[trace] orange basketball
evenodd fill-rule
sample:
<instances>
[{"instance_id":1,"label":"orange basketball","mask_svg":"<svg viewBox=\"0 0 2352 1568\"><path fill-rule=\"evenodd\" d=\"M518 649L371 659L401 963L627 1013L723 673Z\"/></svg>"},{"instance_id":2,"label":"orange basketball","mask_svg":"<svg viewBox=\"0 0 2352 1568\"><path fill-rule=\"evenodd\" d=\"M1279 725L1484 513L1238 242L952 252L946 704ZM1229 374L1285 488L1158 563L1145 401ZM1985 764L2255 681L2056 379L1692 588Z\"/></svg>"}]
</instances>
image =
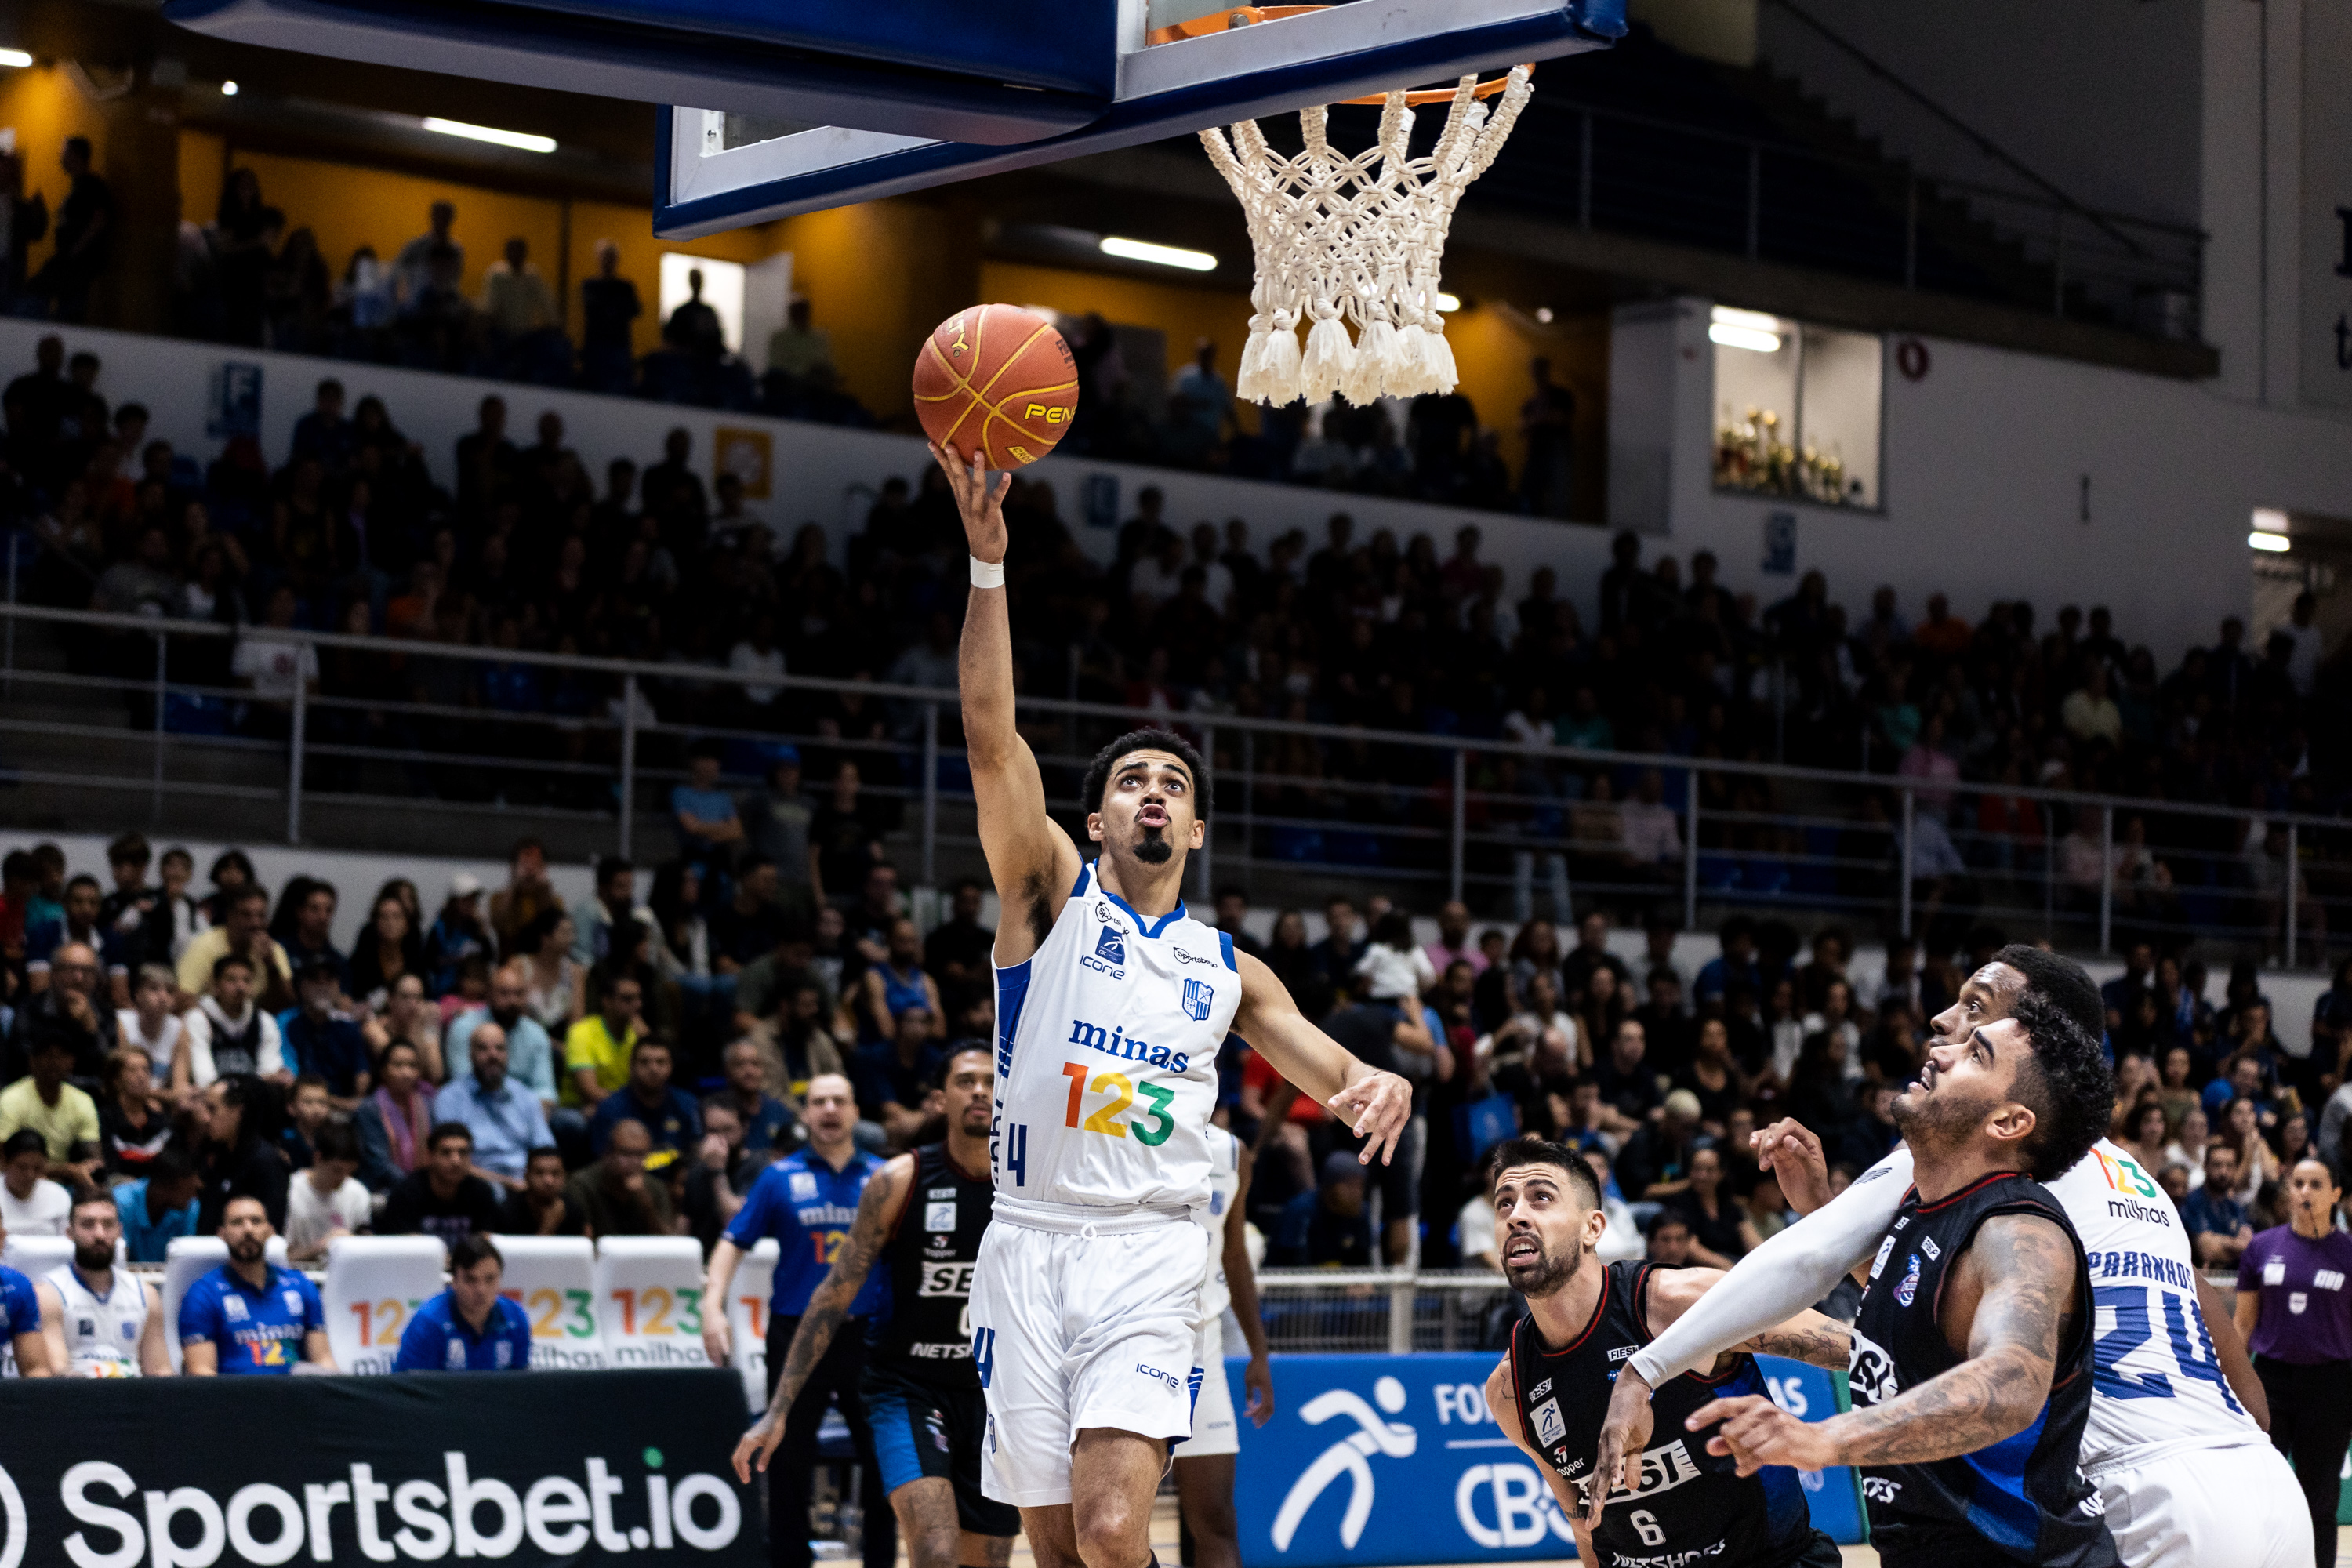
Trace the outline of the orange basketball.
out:
<instances>
[{"instance_id":1,"label":"orange basketball","mask_svg":"<svg viewBox=\"0 0 2352 1568\"><path fill-rule=\"evenodd\" d=\"M1026 465L1047 454L1067 430L1078 400L1078 380L1069 348L1054 326L1036 314L1008 304L988 304L963 310L941 323L928 339L914 367L912 391L918 415L929 439L970 462L976 456L990 469L1003 469Z\"/></svg>"}]
</instances>

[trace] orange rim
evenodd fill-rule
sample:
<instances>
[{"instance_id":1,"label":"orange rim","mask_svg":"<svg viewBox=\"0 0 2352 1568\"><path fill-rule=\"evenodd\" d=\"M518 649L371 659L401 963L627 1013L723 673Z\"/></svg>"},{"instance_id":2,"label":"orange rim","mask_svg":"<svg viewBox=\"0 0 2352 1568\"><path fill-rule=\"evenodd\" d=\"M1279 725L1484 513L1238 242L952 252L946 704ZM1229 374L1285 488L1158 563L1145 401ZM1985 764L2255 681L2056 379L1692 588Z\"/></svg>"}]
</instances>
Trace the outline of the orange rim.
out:
<instances>
[{"instance_id":1,"label":"orange rim","mask_svg":"<svg viewBox=\"0 0 2352 1568\"><path fill-rule=\"evenodd\" d=\"M1265 22L1276 21L1330 8L1323 5L1238 5L1188 21L1151 30L1147 36L1146 44L1153 46L1205 37ZM1457 89L1450 87L1411 90L1405 94L1408 106L1422 107L1452 101ZM1483 100L1502 92L1507 84L1507 77L1500 77L1476 85L1473 96ZM1373 94L1339 101L1354 105L1381 105L1386 95ZM1529 61L1525 68L1532 73L1535 64Z\"/></svg>"}]
</instances>

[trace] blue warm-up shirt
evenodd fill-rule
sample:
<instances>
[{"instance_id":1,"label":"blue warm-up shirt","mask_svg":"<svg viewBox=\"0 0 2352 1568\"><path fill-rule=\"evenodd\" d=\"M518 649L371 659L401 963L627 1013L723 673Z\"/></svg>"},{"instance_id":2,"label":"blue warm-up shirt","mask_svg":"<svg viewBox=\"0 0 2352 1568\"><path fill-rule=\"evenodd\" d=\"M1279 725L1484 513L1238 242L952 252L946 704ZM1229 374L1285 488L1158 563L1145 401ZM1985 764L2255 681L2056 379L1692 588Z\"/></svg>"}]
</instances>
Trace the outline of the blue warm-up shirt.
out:
<instances>
[{"instance_id":1,"label":"blue warm-up shirt","mask_svg":"<svg viewBox=\"0 0 2352 1568\"><path fill-rule=\"evenodd\" d=\"M310 1330L325 1331L323 1306L317 1290L300 1272L269 1265L268 1285L257 1291L226 1264L197 1280L179 1306L179 1331L183 1342L209 1342L215 1346L220 1374L289 1374L303 1360L302 1342Z\"/></svg>"},{"instance_id":2,"label":"blue warm-up shirt","mask_svg":"<svg viewBox=\"0 0 2352 1568\"><path fill-rule=\"evenodd\" d=\"M724 1235L740 1248L749 1252L762 1237L774 1237L780 1244L771 1310L778 1317L800 1317L849 1235L865 1185L886 1162L860 1150L837 1172L815 1152L804 1151L769 1164L761 1173ZM871 1269L851 1309L852 1317L870 1317L887 1308L887 1271Z\"/></svg>"},{"instance_id":3,"label":"blue warm-up shirt","mask_svg":"<svg viewBox=\"0 0 2352 1568\"><path fill-rule=\"evenodd\" d=\"M446 1371L450 1372L526 1371L530 1364L531 1331L528 1316L520 1305L502 1295L494 1301L490 1316L478 1334L457 1312L452 1291L446 1289L419 1308L404 1331L392 1371L396 1373Z\"/></svg>"},{"instance_id":4,"label":"blue warm-up shirt","mask_svg":"<svg viewBox=\"0 0 2352 1568\"><path fill-rule=\"evenodd\" d=\"M0 1265L0 1375L15 1375L14 1337L37 1332L43 1324L36 1290L29 1278L15 1269Z\"/></svg>"}]
</instances>

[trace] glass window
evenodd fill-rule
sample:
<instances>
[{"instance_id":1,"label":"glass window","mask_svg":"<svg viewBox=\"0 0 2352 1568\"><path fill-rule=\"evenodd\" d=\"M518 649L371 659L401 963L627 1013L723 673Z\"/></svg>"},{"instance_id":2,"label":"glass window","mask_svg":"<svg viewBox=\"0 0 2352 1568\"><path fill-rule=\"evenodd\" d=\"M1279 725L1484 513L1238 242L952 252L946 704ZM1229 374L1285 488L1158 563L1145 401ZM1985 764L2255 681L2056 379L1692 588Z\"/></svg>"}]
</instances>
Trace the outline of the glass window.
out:
<instances>
[{"instance_id":1,"label":"glass window","mask_svg":"<svg viewBox=\"0 0 2352 1568\"><path fill-rule=\"evenodd\" d=\"M1764 313L1717 306L1713 310L1709 333L1714 353L1716 429L1714 483L1719 489L1848 507L1877 509L1881 500L1882 341L1874 335L1811 326Z\"/></svg>"}]
</instances>

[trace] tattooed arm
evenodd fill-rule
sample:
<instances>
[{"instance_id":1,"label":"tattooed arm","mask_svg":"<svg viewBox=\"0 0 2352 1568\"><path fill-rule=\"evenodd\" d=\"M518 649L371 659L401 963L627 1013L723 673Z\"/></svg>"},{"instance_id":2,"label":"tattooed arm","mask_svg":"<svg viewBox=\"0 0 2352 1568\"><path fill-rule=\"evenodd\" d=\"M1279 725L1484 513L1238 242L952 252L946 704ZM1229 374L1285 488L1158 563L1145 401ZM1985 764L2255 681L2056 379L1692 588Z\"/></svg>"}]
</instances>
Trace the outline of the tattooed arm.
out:
<instances>
[{"instance_id":1,"label":"tattooed arm","mask_svg":"<svg viewBox=\"0 0 2352 1568\"><path fill-rule=\"evenodd\" d=\"M771 1454L780 1442L790 1410L831 1345L882 1248L895 1230L912 1187L916 1163L912 1153L891 1159L864 1187L854 1225L827 1274L813 1294L798 1325L766 1411L740 1441L734 1455L735 1472L748 1484L753 1467L764 1473Z\"/></svg>"},{"instance_id":2,"label":"tattooed arm","mask_svg":"<svg viewBox=\"0 0 2352 1568\"><path fill-rule=\"evenodd\" d=\"M1963 1363L1881 1404L1809 1426L1757 1397L1717 1401L1692 1414L1692 1430L1722 1424L1708 1451L1737 1458L1743 1476L1768 1463L1818 1469L1826 1466L1922 1463L1987 1448L2025 1429L2045 1404L2053 1380L2063 1325L2075 1306L2074 1250L2058 1226L2036 1215L2010 1214L1987 1220L1948 1279L1942 1327L1969 1357Z\"/></svg>"}]
</instances>

